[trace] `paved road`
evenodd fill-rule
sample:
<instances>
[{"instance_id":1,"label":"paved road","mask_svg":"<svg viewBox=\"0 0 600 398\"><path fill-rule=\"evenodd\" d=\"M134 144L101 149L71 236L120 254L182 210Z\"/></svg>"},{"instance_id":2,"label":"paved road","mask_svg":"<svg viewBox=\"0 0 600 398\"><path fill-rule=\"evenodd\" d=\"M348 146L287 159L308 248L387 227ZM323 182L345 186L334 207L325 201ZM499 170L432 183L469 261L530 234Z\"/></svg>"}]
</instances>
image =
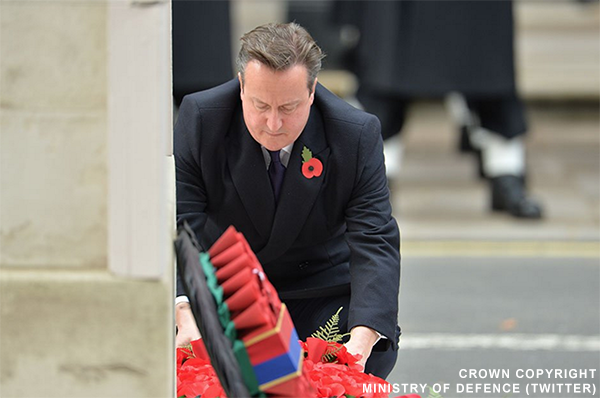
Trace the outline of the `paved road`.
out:
<instances>
[{"instance_id":1,"label":"paved road","mask_svg":"<svg viewBox=\"0 0 600 398\"><path fill-rule=\"evenodd\" d=\"M527 258L493 257L437 258L415 257L404 258L400 302L400 323L404 331L398 363L388 380L396 386L396 396L409 392L411 386L423 397L427 397L419 385L447 384L448 390L440 394L445 398L458 397L598 397L600 384L600 262L598 258ZM501 392L476 391L477 385L481 388L501 388ZM537 377L530 373L539 370L552 370ZM490 370L504 370L504 374L493 376ZM577 369L577 374L568 374L569 369ZM469 369L474 369L475 375L468 376ZM550 389L540 393L539 388Z\"/></svg>"}]
</instances>

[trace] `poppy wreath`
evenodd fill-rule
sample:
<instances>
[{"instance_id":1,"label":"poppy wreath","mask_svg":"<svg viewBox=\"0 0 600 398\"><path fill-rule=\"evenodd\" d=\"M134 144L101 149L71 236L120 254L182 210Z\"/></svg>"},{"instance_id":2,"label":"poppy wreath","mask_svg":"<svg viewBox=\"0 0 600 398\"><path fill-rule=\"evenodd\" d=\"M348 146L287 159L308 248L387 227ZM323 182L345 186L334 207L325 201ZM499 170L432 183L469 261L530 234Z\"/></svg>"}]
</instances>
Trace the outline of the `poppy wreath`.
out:
<instances>
[{"instance_id":1,"label":"poppy wreath","mask_svg":"<svg viewBox=\"0 0 600 398\"><path fill-rule=\"evenodd\" d=\"M285 304L280 301L277 292L268 280L260 264L242 234L230 227L207 252L200 253L199 264L205 276L208 288L217 306L218 315L224 334L230 341L237 362L240 366L244 383L252 397L361 397L370 398L387 397L391 386L385 380L363 373L362 365L356 364L361 357L350 354L339 341L346 335L340 335L337 326L341 309L322 327L304 342L299 340ZM226 398L226 393L212 365L212 361L202 339L198 339L185 348L176 348L177 398ZM370 389L364 389L364 384L371 384Z\"/></svg>"},{"instance_id":2,"label":"poppy wreath","mask_svg":"<svg viewBox=\"0 0 600 398\"><path fill-rule=\"evenodd\" d=\"M305 342L299 341L304 353L302 376L309 381L311 388L298 396L324 398L339 397L354 398L358 397L371 398L387 398L393 387L388 382L375 376L363 373L362 366L357 364L359 356L350 354L342 344L326 341L320 338L310 337ZM199 396L203 398L227 398L211 365L210 361L201 339L193 342L189 348L177 348L177 398L194 398ZM409 394L397 398L421 398L416 394ZM267 394L267 396L285 396L278 394Z\"/></svg>"},{"instance_id":3,"label":"poppy wreath","mask_svg":"<svg viewBox=\"0 0 600 398\"><path fill-rule=\"evenodd\" d=\"M266 276L262 267L243 235L230 226L208 251L199 253L197 266L202 270L209 294L206 299L215 301L219 329L228 340L246 388L250 397L276 396L281 397L313 396L312 387L302 372L303 357L297 334L287 308ZM187 398L218 396L224 398L224 391L218 390L213 373L202 361L215 364L218 368L220 353L215 351L213 346L207 346L210 357L203 355L202 344L196 343L191 350L184 351L178 350L178 391ZM202 374L203 380L214 388L208 390L195 378L190 376L192 364ZM209 306L207 302L199 304L203 311ZM189 390L190 384L198 389ZM228 379L221 384L226 387Z\"/></svg>"}]
</instances>

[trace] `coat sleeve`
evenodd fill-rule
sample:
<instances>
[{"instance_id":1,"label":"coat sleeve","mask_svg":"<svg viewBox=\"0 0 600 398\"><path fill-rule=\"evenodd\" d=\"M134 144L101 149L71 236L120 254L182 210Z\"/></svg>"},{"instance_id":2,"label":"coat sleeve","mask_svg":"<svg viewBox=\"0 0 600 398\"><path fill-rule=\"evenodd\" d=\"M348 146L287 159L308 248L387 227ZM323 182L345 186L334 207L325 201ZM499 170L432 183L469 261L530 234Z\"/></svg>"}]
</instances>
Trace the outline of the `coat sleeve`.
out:
<instances>
[{"instance_id":1,"label":"coat sleeve","mask_svg":"<svg viewBox=\"0 0 600 398\"><path fill-rule=\"evenodd\" d=\"M206 209L207 205L206 189L202 175L201 162L201 132L202 124L201 113L192 97L186 96L183 101L180 108L177 122L174 131L174 148L176 175L176 202L177 224L179 225L186 221L198 237L207 219ZM180 279L178 274L177 279L177 295L184 295Z\"/></svg>"},{"instance_id":2,"label":"coat sleeve","mask_svg":"<svg viewBox=\"0 0 600 398\"><path fill-rule=\"evenodd\" d=\"M356 177L352 194L345 213L347 228L346 239L351 251L350 267L351 283L351 297L348 328L360 325L368 326L388 338L393 345L397 346L398 299L400 279L400 236L397 224L391 213L391 207L384 164L383 149L379 120L372 115L364 125L360 138Z\"/></svg>"}]
</instances>

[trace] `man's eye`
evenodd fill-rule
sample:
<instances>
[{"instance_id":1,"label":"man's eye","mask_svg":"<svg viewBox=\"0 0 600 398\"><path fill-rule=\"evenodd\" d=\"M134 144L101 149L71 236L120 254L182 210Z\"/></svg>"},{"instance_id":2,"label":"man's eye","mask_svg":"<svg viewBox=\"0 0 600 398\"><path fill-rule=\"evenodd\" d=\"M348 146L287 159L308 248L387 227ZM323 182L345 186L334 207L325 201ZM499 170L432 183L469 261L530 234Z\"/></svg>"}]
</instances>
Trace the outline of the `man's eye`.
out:
<instances>
[{"instance_id":1,"label":"man's eye","mask_svg":"<svg viewBox=\"0 0 600 398\"><path fill-rule=\"evenodd\" d=\"M264 105L257 105L256 108L261 111L264 111L268 109L268 106Z\"/></svg>"},{"instance_id":2,"label":"man's eye","mask_svg":"<svg viewBox=\"0 0 600 398\"><path fill-rule=\"evenodd\" d=\"M284 113L290 113L294 111L295 109L295 107L283 107L282 110Z\"/></svg>"}]
</instances>

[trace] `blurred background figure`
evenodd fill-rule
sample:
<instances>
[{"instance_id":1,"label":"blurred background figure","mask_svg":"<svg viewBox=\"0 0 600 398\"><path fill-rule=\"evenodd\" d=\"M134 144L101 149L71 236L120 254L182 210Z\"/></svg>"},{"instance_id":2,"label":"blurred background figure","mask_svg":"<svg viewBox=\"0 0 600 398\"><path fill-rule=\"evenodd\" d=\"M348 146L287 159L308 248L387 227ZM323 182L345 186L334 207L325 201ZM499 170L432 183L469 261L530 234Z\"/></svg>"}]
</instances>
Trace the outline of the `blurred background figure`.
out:
<instances>
[{"instance_id":1,"label":"blurred background figure","mask_svg":"<svg viewBox=\"0 0 600 398\"><path fill-rule=\"evenodd\" d=\"M459 150L476 154L480 176L490 180L490 208L495 211L503 211L520 218L537 219L542 217L541 205L527 196L525 151L523 139L527 131L524 106L517 94L514 66L512 1L335 1L334 13L337 23L354 25L358 30L360 38L353 54L348 57L349 67L358 77L359 83L357 98L366 110L379 116L386 145L386 165L391 182L399 176L401 155L400 138L410 101L422 98L442 98L451 94L449 104L461 135Z\"/></svg>"},{"instance_id":2,"label":"blurred background figure","mask_svg":"<svg viewBox=\"0 0 600 398\"><path fill-rule=\"evenodd\" d=\"M233 78L230 2L226 0L218 1L172 1L172 38L173 92L174 102L177 108L186 94L214 87Z\"/></svg>"}]
</instances>

